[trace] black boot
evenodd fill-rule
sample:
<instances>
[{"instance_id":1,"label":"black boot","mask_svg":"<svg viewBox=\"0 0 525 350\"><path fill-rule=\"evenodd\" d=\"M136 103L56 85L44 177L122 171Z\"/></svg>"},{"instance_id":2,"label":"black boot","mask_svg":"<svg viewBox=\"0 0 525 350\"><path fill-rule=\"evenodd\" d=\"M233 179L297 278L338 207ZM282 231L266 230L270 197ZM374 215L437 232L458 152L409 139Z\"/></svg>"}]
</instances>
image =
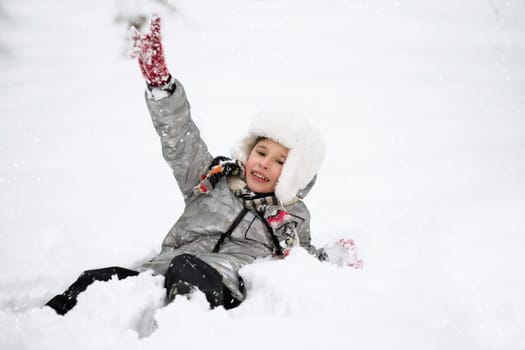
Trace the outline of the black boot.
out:
<instances>
[{"instance_id":1,"label":"black boot","mask_svg":"<svg viewBox=\"0 0 525 350\"><path fill-rule=\"evenodd\" d=\"M84 271L78 278L64 293L57 295L45 304L52 308L60 315L64 315L76 305L77 301L77 296L82 292L86 290L89 285L96 281L109 281L115 274L119 280L132 276L136 276L140 272L120 267L110 267L106 268Z\"/></svg>"}]
</instances>

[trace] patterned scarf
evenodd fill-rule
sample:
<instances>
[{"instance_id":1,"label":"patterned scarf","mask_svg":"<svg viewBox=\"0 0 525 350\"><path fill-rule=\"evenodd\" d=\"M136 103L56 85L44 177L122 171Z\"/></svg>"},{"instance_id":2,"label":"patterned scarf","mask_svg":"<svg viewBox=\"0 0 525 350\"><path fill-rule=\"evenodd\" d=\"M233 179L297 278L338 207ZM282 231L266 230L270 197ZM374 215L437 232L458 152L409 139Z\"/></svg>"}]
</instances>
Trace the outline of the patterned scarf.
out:
<instances>
[{"instance_id":1,"label":"patterned scarf","mask_svg":"<svg viewBox=\"0 0 525 350\"><path fill-rule=\"evenodd\" d=\"M244 207L258 214L263 220L270 234L275 246L274 255L281 256L287 256L291 248L299 244L299 239L295 228L295 224L290 215L283 207L278 205L278 201L274 194L264 194L256 193L248 189L245 180L244 166L241 161L222 156L213 159L209 167L209 171L201 176L201 180L198 185L194 188L194 192L198 194L207 194L211 190L223 179L232 176L238 176L244 185L242 188L233 191L234 195L243 202Z\"/></svg>"}]
</instances>

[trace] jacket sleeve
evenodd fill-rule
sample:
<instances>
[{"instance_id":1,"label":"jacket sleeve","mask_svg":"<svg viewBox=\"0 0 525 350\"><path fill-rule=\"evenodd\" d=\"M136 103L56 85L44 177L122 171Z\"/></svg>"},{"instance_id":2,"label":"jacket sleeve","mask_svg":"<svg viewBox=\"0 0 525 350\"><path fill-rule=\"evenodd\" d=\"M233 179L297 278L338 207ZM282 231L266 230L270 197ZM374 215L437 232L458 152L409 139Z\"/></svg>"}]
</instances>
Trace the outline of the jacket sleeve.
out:
<instances>
[{"instance_id":1,"label":"jacket sleeve","mask_svg":"<svg viewBox=\"0 0 525 350\"><path fill-rule=\"evenodd\" d=\"M166 161L171 168L186 203L193 194L193 188L198 184L200 176L211 162L212 157L200 135L199 130L191 118L190 107L182 84L175 79L168 84L175 84L174 91L164 95L160 98L154 96L154 91L146 90L146 102L156 131L160 138L163 156Z\"/></svg>"}]
</instances>

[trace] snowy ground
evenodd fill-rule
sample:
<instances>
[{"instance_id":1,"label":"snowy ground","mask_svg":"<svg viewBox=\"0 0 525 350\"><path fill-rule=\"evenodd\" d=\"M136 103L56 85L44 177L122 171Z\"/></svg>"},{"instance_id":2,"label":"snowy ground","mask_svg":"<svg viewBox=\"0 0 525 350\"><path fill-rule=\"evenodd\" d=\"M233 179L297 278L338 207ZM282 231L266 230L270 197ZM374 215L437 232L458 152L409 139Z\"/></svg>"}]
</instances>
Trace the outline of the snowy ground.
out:
<instances>
[{"instance_id":1,"label":"snowy ground","mask_svg":"<svg viewBox=\"0 0 525 350\"><path fill-rule=\"evenodd\" d=\"M392 1L228 0L174 1L175 12L152 1L56 0L3 0L0 4L0 252L0 349L151 349L169 346L179 349L260 349L278 346L297 349L525 349L525 83L525 3L521 1ZM159 250L160 242L182 208L182 201L161 152L143 101L144 84L136 63L124 57L126 25L115 21L118 14L133 14L159 11L164 19L164 42L170 70L185 83L195 119L214 154L226 154L258 110L295 111L316 120L327 140L328 155L316 186L306 201L313 214L312 229L315 243L320 246L338 237L354 237L366 264L361 272L320 263L299 250L282 262L265 261L243 269L250 297L237 310L209 310L201 296L162 307L162 280L148 275L93 285L67 317L60 317L41 305L72 282L82 270L113 265L133 267Z\"/></svg>"}]
</instances>

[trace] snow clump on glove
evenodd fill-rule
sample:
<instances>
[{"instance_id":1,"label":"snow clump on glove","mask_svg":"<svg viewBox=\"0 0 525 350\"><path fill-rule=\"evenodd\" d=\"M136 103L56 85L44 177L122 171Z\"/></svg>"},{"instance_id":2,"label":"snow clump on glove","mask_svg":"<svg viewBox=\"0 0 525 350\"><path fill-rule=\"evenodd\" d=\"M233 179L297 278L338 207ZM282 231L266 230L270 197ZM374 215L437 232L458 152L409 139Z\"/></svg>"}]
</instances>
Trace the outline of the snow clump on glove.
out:
<instances>
[{"instance_id":1,"label":"snow clump on glove","mask_svg":"<svg viewBox=\"0 0 525 350\"><path fill-rule=\"evenodd\" d=\"M356 246L352 239L340 239L336 241L325 246L320 250L319 259L322 261L326 261L336 265L340 267L348 267L356 269L360 269L363 267L363 263L358 254Z\"/></svg>"},{"instance_id":2,"label":"snow clump on glove","mask_svg":"<svg viewBox=\"0 0 525 350\"><path fill-rule=\"evenodd\" d=\"M130 27L129 34L134 46L130 53L131 58L138 58L139 65L143 76L150 87L159 87L165 85L169 82L171 77L166 64L161 40L160 27L161 19L157 15L153 15L150 21L150 32L145 34L140 33L134 26Z\"/></svg>"}]
</instances>

